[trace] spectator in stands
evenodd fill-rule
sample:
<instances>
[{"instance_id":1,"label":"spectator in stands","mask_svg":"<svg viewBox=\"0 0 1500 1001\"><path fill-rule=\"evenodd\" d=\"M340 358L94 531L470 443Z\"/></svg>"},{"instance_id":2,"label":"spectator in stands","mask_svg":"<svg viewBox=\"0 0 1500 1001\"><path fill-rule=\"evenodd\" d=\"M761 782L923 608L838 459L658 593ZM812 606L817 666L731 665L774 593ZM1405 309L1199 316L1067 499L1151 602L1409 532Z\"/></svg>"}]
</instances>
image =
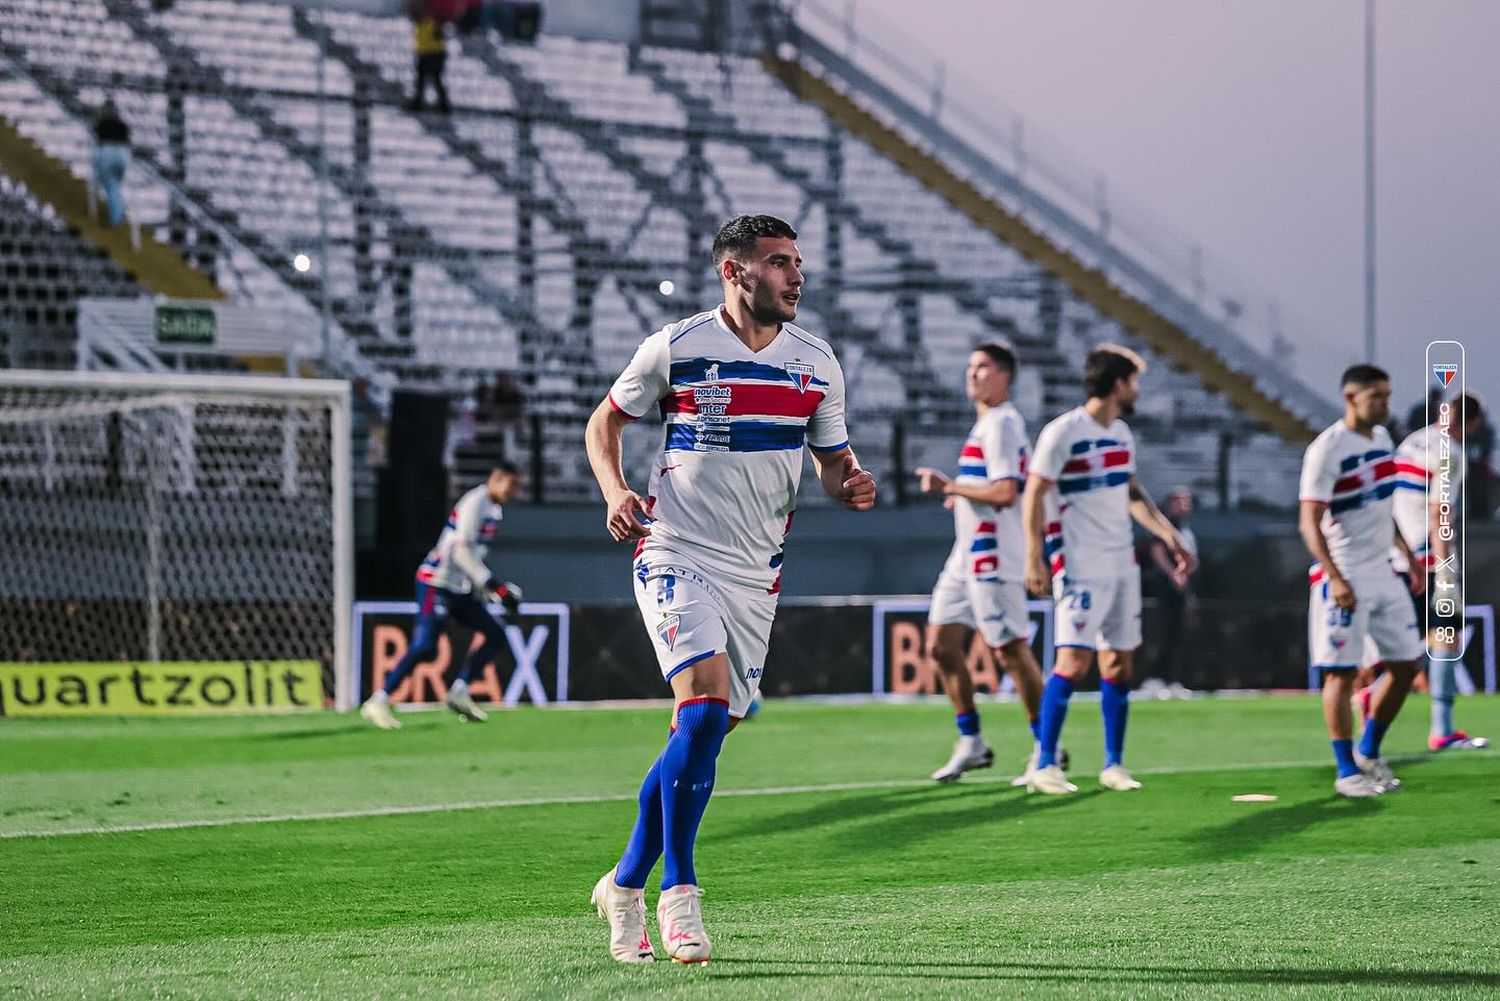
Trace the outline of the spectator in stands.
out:
<instances>
[{"instance_id":1,"label":"spectator in stands","mask_svg":"<svg viewBox=\"0 0 1500 1001\"><path fill-rule=\"evenodd\" d=\"M1404 436L1426 426L1430 423L1437 420L1439 407L1443 398L1443 391L1435 388L1430 390L1426 402L1420 401L1414 404L1408 412L1406 419L1406 425L1401 436L1393 434L1393 440L1397 442L1402 441Z\"/></svg>"},{"instance_id":2,"label":"spectator in stands","mask_svg":"<svg viewBox=\"0 0 1500 1001\"><path fill-rule=\"evenodd\" d=\"M1191 578L1192 571L1180 571L1169 548L1158 539L1152 538L1148 544L1147 577L1162 613L1160 625L1156 632L1159 644L1150 675L1171 683L1179 681L1178 660L1190 613L1193 609ZM1191 490L1179 486L1168 494L1163 505L1164 512L1176 528L1186 548L1194 557L1194 567L1198 566L1198 548L1195 535L1189 525L1194 504Z\"/></svg>"},{"instance_id":3,"label":"spectator in stands","mask_svg":"<svg viewBox=\"0 0 1500 1001\"><path fill-rule=\"evenodd\" d=\"M130 158L130 130L119 114L118 108L112 98L104 102L94 126L96 145L94 156L94 175L96 184L104 193L110 226L117 226L125 220L126 210L123 194L123 181Z\"/></svg>"},{"instance_id":4,"label":"spectator in stands","mask_svg":"<svg viewBox=\"0 0 1500 1001\"><path fill-rule=\"evenodd\" d=\"M409 11L413 21L416 83L414 93L407 110L419 111L424 108L427 85L429 81L433 84L437 101L437 110L444 115L450 113L451 109L444 81L446 58L445 26L425 0L416 0Z\"/></svg>"}]
</instances>

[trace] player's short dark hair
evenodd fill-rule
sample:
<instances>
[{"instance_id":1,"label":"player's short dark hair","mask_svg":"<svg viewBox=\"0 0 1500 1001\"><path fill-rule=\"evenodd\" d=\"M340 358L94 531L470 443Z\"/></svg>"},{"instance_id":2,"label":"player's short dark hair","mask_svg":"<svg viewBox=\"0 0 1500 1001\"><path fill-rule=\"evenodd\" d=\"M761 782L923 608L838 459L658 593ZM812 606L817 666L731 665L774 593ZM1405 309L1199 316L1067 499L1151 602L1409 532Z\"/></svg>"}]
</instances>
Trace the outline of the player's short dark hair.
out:
<instances>
[{"instance_id":1,"label":"player's short dark hair","mask_svg":"<svg viewBox=\"0 0 1500 1001\"><path fill-rule=\"evenodd\" d=\"M1009 345L1002 342L988 342L977 346L972 350L985 353L998 368L1014 376L1017 366L1017 361L1014 351Z\"/></svg>"},{"instance_id":2,"label":"player's short dark hair","mask_svg":"<svg viewBox=\"0 0 1500 1001\"><path fill-rule=\"evenodd\" d=\"M1389 381L1388 373L1375 365L1364 363L1359 363L1351 366L1344 371L1340 383L1341 388L1353 385L1362 388L1366 387L1381 381Z\"/></svg>"},{"instance_id":3,"label":"player's short dark hair","mask_svg":"<svg viewBox=\"0 0 1500 1001\"><path fill-rule=\"evenodd\" d=\"M1483 403L1476 394L1465 391L1454 402L1458 410L1458 424L1465 425L1484 416Z\"/></svg>"},{"instance_id":4,"label":"player's short dark hair","mask_svg":"<svg viewBox=\"0 0 1500 1001\"><path fill-rule=\"evenodd\" d=\"M522 472L521 466L514 461L502 458L494 460L491 465L492 472L497 471L504 473L511 476L519 476Z\"/></svg>"},{"instance_id":5,"label":"player's short dark hair","mask_svg":"<svg viewBox=\"0 0 1500 1001\"><path fill-rule=\"evenodd\" d=\"M1114 389L1116 383L1146 369L1146 364L1139 354L1121 345L1104 343L1090 351L1085 360L1083 379L1084 387L1090 399L1107 397Z\"/></svg>"},{"instance_id":6,"label":"player's short dark hair","mask_svg":"<svg viewBox=\"0 0 1500 1001\"><path fill-rule=\"evenodd\" d=\"M747 255L754 251L759 238L778 238L797 239L797 232L790 224L775 216L760 214L736 216L724 223L715 236L712 248L713 263L717 266L728 258Z\"/></svg>"}]
</instances>

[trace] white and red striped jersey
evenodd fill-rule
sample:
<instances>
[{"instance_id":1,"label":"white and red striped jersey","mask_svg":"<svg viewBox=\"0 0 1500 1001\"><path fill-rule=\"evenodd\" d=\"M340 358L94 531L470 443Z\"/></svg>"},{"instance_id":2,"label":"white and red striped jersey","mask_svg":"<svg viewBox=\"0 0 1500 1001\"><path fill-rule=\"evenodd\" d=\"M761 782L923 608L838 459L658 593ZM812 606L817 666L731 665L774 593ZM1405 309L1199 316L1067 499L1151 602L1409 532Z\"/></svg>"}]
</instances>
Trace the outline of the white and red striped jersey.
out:
<instances>
[{"instance_id":1,"label":"white and red striped jersey","mask_svg":"<svg viewBox=\"0 0 1500 1001\"><path fill-rule=\"evenodd\" d=\"M482 484L464 494L454 506L436 543L419 567L416 576L417 581L455 592L465 593L485 583L489 575L483 561L498 532L503 514L501 505L490 498L487 484ZM460 547L467 547L468 554L458 552Z\"/></svg>"},{"instance_id":2,"label":"white and red striped jersey","mask_svg":"<svg viewBox=\"0 0 1500 1001\"><path fill-rule=\"evenodd\" d=\"M1430 524L1430 505L1437 504L1445 487L1450 501L1457 499L1466 473L1466 457L1460 439L1447 438L1449 475L1446 484L1438 480L1445 440L1439 427L1434 424L1416 430L1406 437L1396 451L1396 485L1392 500L1393 515L1405 541L1424 566L1430 568L1434 562L1429 536ZM1393 562L1398 570L1406 570L1406 561L1399 548L1393 547L1391 553Z\"/></svg>"},{"instance_id":3,"label":"white and red striped jersey","mask_svg":"<svg viewBox=\"0 0 1500 1001\"><path fill-rule=\"evenodd\" d=\"M1020 493L1014 503L1000 508L956 496L954 506L955 541L945 569L982 581L1022 581L1024 577L1024 536L1020 513ZM960 452L956 483L981 487L1002 479L1017 480L1021 489L1028 471L1029 447L1022 415L1009 401L988 409L974 424Z\"/></svg>"},{"instance_id":4,"label":"white and red striped jersey","mask_svg":"<svg viewBox=\"0 0 1500 1001\"><path fill-rule=\"evenodd\" d=\"M631 418L643 417L653 404L659 407L666 425L663 446L652 466L647 497L652 533L637 549L637 556L659 553L680 556L734 584L773 591L778 590L784 542L790 526L802 469L804 444L819 452L836 452L848 446L842 369L828 344L792 323L784 324L776 338L760 351L752 351L726 326L720 307L669 325L645 339L608 394L612 407Z\"/></svg>"},{"instance_id":5,"label":"white and red striped jersey","mask_svg":"<svg viewBox=\"0 0 1500 1001\"><path fill-rule=\"evenodd\" d=\"M1299 499L1326 502L1328 506L1321 519L1321 527L1335 565L1348 578L1360 572L1387 566L1395 531L1391 497L1397 486L1398 470L1389 433L1383 426L1374 427L1369 437L1357 433L1341 421L1327 428L1306 449L1301 473Z\"/></svg>"},{"instance_id":6,"label":"white and red striped jersey","mask_svg":"<svg viewBox=\"0 0 1500 1001\"><path fill-rule=\"evenodd\" d=\"M1055 503L1048 503L1046 549L1054 577L1062 575L1075 579L1097 579L1137 572L1129 503L1129 481L1136 471L1133 435L1123 420L1117 419L1105 428L1081 406L1049 422L1040 433L1029 471L1057 484Z\"/></svg>"}]
</instances>

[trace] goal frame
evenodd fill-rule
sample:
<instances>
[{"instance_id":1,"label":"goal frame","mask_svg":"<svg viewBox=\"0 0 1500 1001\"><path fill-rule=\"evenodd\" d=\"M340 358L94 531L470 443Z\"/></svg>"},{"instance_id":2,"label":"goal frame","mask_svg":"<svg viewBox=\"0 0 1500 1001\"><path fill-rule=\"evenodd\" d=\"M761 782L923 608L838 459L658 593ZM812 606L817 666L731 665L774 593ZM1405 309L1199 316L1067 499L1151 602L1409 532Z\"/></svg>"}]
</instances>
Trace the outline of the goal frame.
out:
<instances>
[{"instance_id":1,"label":"goal frame","mask_svg":"<svg viewBox=\"0 0 1500 1001\"><path fill-rule=\"evenodd\" d=\"M345 380L252 376L9 369L0 371L0 389L73 390L102 390L147 394L173 392L200 394L206 398L260 400L283 398L288 401L316 399L329 405L329 440L333 581L334 708L342 712L353 708L356 695L349 685L352 637L353 576L351 426L351 385Z\"/></svg>"}]
</instances>

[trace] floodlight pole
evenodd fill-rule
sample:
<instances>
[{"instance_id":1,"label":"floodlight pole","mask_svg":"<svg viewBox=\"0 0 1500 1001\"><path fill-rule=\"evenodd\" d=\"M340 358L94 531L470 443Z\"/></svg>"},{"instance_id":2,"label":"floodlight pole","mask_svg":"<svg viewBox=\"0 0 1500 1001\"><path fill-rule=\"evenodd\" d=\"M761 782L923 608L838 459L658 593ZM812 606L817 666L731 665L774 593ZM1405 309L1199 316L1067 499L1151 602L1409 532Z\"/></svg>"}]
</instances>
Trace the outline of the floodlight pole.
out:
<instances>
[{"instance_id":1,"label":"floodlight pole","mask_svg":"<svg viewBox=\"0 0 1500 1001\"><path fill-rule=\"evenodd\" d=\"M1375 115L1375 0L1365 0L1365 42L1364 137L1365 152L1364 191L1365 252L1364 295L1364 362L1376 364L1376 287Z\"/></svg>"}]
</instances>

